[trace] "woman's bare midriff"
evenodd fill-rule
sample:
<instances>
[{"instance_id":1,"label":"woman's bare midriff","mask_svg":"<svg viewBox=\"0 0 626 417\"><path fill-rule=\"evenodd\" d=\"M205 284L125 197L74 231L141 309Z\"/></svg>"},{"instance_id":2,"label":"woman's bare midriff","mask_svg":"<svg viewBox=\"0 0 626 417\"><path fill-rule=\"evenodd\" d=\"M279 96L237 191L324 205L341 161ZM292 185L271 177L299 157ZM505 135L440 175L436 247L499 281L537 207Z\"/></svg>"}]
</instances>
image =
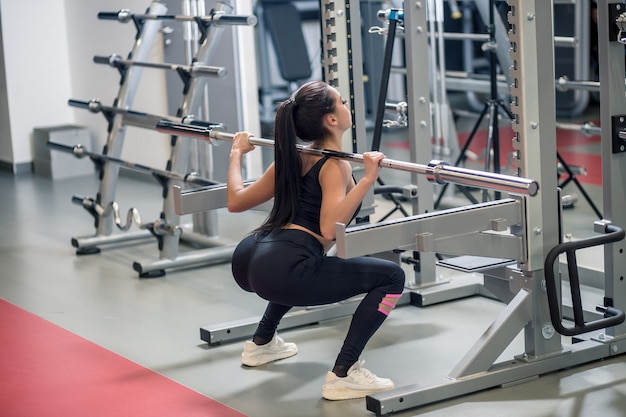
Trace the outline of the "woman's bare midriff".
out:
<instances>
[{"instance_id":1,"label":"woman's bare midriff","mask_svg":"<svg viewBox=\"0 0 626 417\"><path fill-rule=\"evenodd\" d=\"M305 232L316 238L322 245L324 249L324 253L327 253L329 249L333 246L335 242L324 238L321 236L302 226L294 224L289 224L284 227L286 229L291 229L300 230Z\"/></svg>"}]
</instances>

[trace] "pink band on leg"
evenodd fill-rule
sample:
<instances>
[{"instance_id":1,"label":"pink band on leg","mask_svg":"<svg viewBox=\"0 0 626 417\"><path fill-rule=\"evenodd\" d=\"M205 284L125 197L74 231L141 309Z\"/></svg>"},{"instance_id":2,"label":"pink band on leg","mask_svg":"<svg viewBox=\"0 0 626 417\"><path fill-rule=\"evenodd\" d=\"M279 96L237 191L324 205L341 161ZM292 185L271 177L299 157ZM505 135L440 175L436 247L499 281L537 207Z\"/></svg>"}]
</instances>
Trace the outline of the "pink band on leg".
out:
<instances>
[{"instance_id":1,"label":"pink band on leg","mask_svg":"<svg viewBox=\"0 0 626 417\"><path fill-rule=\"evenodd\" d=\"M386 294L383 298L380 303L379 305L384 305L390 307L391 309L395 309L396 303L393 303L386 300L384 298L394 298L398 299L403 295L401 294ZM387 311L381 307L380 308L379 306L378 311L386 315L387 316L389 316L390 312L391 311Z\"/></svg>"},{"instance_id":2,"label":"pink band on leg","mask_svg":"<svg viewBox=\"0 0 626 417\"><path fill-rule=\"evenodd\" d=\"M401 294L386 294L385 297L392 298L399 298L403 295Z\"/></svg>"}]
</instances>

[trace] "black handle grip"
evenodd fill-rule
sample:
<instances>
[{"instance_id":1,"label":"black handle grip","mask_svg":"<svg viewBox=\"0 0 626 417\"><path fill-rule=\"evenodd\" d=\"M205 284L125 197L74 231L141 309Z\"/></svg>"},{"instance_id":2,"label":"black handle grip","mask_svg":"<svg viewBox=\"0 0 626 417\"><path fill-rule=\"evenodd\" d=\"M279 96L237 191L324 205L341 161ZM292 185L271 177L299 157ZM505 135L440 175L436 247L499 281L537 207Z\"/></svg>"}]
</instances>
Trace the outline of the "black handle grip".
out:
<instances>
[{"instance_id":1,"label":"black handle grip","mask_svg":"<svg viewBox=\"0 0 626 417\"><path fill-rule=\"evenodd\" d=\"M601 306L596 306L596 310L599 312L603 313L605 318L612 317L616 320L619 324L625 321L626 317L626 313L625 313L621 310L617 309L613 307Z\"/></svg>"},{"instance_id":2,"label":"black handle grip","mask_svg":"<svg viewBox=\"0 0 626 417\"><path fill-rule=\"evenodd\" d=\"M97 16L99 20L118 20L118 18L119 12L99 12Z\"/></svg>"},{"instance_id":3,"label":"black handle grip","mask_svg":"<svg viewBox=\"0 0 626 417\"><path fill-rule=\"evenodd\" d=\"M82 101L73 99L69 99L67 104L73 107L76 107L88 109L89 107L89 102L85 101Z\"/></svg>"},{"instance_id":4,"label":"black handle grip","mask_svg":"<svg viewBox=\"0 0 626 417\"><path fill-rule=\"evenodd\" d=\"M93 58L93 62L99 64L104 64L109 65L111 61L111 56L94 56Z\"/></svg>"},{"instance_id":5,"label":"black handle grip","mask_svg":"<svg viewBox=\"0 0 626 417\"><path fill-rule=\"evenodd\" d=\"M624 312L611 306L599 306L595 309L604 313L604 318L585 323L581 296L580 285L575 252L580 249L612 243L622 240L626 234L623 229L615 225L610 224L605 227L605 234L570 242L561 243L550 250L544 262L544 270L549 309L552 323L557 332L565 336L573 336L604 328L615 326L624 322L626 317ZM574 326L564 326L562 322L560 301L554 269L555 265L559 260L559 254L566 254L572 301L572 307L574 315Z\"/></svg>"}]
</instances>

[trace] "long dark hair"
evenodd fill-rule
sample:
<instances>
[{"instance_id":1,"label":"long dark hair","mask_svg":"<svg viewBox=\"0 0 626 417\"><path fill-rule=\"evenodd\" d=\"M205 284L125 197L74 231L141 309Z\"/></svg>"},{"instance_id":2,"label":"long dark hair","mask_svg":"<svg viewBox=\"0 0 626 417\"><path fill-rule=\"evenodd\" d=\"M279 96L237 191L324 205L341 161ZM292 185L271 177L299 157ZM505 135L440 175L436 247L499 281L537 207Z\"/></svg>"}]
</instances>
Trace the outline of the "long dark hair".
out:
<instances>
[{"instance_id":1,"label":"long dark hair","mask_svg":"<svg viewBox=\"0 0 626 417\"><path fill-rule=\"evenodd\" d=\"M322 119L329 113L335 112L335 100L327 83L319 81L311 81L304 84L287 100L281 103L277 110L275 121L275 186L273 207L267 219L256 231L267 232L273 229L285 226L293 221L300 208L300 186L302 174L302 166L299 153L295 147L298 142L310 143L324 137L327 133Z\"/></svg>"}]
</instances>

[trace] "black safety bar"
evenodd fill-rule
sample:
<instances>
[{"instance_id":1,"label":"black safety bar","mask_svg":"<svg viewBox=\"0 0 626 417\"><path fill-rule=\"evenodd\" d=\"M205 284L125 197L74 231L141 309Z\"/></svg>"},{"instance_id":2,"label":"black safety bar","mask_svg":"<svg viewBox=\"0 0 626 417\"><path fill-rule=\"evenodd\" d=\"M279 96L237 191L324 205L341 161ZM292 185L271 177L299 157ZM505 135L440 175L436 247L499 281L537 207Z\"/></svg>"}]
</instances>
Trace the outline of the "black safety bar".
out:
<instances>
[{"instance_id":1,"label":"black safety bar","mask_svg":"<svg viewBox=\"0 0 626 417\"><path fill-rule=\"evenodd\" d=\"M546 287L549 309L552 323L558 333L567 336L573 336L618 325L624 322L626 317L625 312L613 307L613 300L605 297L603 306L596 306L596 310L604 314L604 318L585 322L582 302L581 291L575 252L580 249L612 243L622 240L626 234L623 229L615 225L596 222L595 224L603 228L603 235L590 237L576 241L561 243L553 248L546 257L544 265ZM574 326L564 326L561 314L561 303L559 299L557 288L557 280L555 276L555 264L562 253L566 253L572 302Z\"/></svg>"}]
</instances>

